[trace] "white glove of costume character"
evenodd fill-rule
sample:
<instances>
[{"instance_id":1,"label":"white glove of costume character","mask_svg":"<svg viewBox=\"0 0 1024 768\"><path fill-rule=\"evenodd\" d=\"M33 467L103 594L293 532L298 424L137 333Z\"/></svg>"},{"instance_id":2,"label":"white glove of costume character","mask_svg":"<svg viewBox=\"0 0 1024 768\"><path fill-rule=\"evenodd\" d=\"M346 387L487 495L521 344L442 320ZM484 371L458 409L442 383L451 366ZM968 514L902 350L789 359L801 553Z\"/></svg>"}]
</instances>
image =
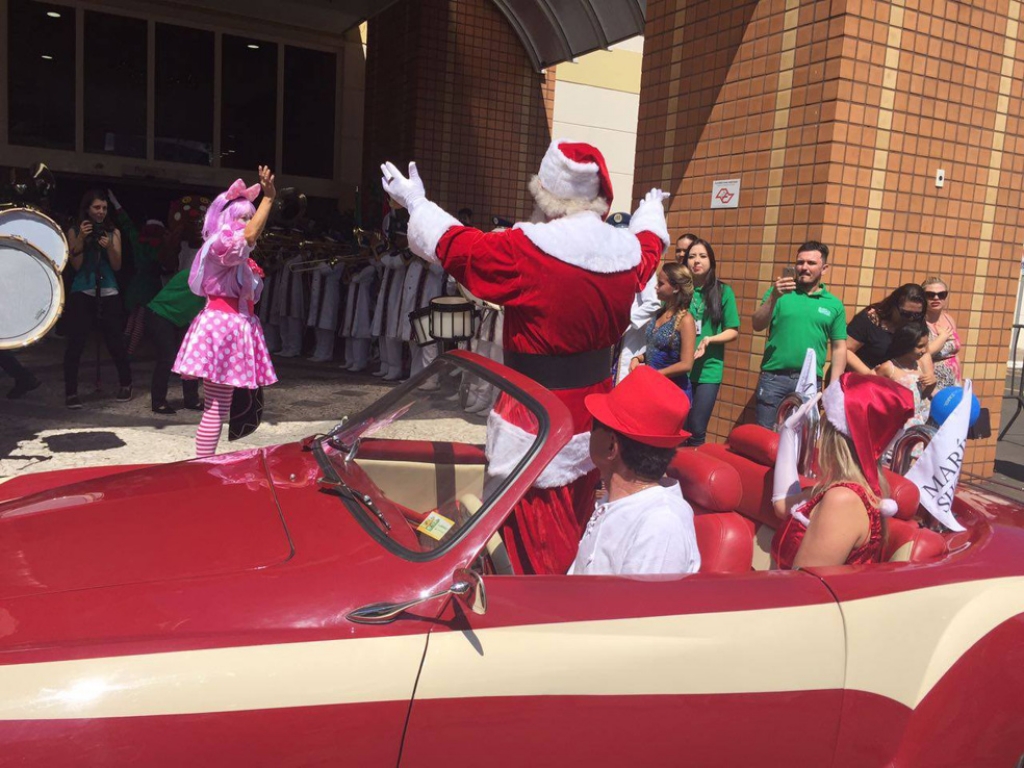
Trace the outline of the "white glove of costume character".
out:
<instances>
[{"instance_id":1,"label":"white glove of costume character","mask_svg":"<svg viewBox=\"0 0 1024 768\"><path fill-rule=\"evenodd\" d=\"M801 491L798 464L800 449L800 431L801 425L813 408L817 408L817 403L821 397L820 393L806 402L785 421L779 435L779 443L774 472L772 502L776 502L797 494Z\"/></svg>"},{"instance_id":2,"label":"white glove of costume character","mask_svg":"<svg viewBox=\"0 0 1024 768\"><path fill-rule=\"evenodd\" d=\"M661 203L670 197L670 194L658 188L653 188L644 196L644 202L653 203Z\"/></svg>"},{"instance_id":3,"label":"white glove of costume character","mask_svg":"<svg viewBox=\"0 0 1024 768\"><path fill-rule=\"evenodd\" d=\"M392 162L387 162L380 167L383 175L382 184L384 191L397 203L412 213L415 207L426 200L425 189L414 161L409 164L409 175L407 179Z\"/></svg>"},{"instance_id":4,"label":"white glove of costume character","mask_svg":"<svg viewBox=\"0 0 1024 768\"><path fill-rule=\"evenodd\" d=\"M121 206L119 202L112 189L108 189L107 192L108 199L112 207L116 210L120 210Z\"/></svg>"}]
</instances>

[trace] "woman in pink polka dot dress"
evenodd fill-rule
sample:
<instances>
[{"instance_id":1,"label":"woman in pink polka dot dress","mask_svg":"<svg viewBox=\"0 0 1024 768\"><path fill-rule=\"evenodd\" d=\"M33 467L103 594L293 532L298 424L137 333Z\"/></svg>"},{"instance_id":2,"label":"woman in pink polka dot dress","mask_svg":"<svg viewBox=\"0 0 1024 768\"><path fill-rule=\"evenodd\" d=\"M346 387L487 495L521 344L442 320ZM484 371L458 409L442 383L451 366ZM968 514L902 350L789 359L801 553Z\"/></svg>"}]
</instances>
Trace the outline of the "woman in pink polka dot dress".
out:
<instances>
[{"instance_id":1,"label":"woman in pink polka dot dress","mask_svg":"<svg viewBox=\"0 0 1024 768\"><path fill-rule=\"evenodd\" d=\"M189 277L189 286L194 293L207 298L207 305L193 321L179 350L173 370L184 377L203 379L206 407L196 436L196 453L200 458L215 454L222 426L229 418L233 389L237 387L253 389L275 383L277 378L268 353L260 323L252 308L263 290L262 272L249 255L267 221L276 192L273 175L267 167L259 166L259 185L247 187L241 179L235 181L228 190L217 197L207 211L203 231L204 244L194 260ZM253 204L262 189L263 198L257 209Z\"/></svg>"}]
</instances>

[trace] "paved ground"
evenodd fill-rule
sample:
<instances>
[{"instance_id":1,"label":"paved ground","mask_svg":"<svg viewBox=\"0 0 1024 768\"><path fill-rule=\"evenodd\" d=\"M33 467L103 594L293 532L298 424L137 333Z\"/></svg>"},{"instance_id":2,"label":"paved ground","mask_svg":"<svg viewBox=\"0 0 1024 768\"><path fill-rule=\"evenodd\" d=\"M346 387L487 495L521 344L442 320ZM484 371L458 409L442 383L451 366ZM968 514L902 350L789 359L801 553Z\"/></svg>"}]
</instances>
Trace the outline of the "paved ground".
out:
<instances>
[{"instance_id":1,"label":"paved ground","mask_svg":"<svg viewBox=\"0 0 1024 768\"><path fill-rule=\"evenodd\" d=\"M0 378L0 477L86 465L175 461L194 457L194 435L201 413L180 409L174 416L159 416L151 412L149 390L152 362L145 350L133 364L135 398L124 404L114 400L117 380L112 364L101 365L102 392L94 394L95 366L91 347L82 364L79 390L85 407L77 412L65 409L61 363L64 345L61 340L48 339L19 354L19 359L43 381L43 386L18 401L4 399L11 380ZM393 386L368 375L346 373L336 364L314 364L301 359L274 359L281 381L267 392L263 425L252 435L229 445L239 448L282 443L331 428L344 414L350 414L368 405ZM181 389L173 377L169 397L172 407L181 407ZM229 444L222 438L221 451Z\"/></svg>"},{"instance_id":2,"label":"paved ground","mask_svg":"<svg viewBox=\"0 0 1024 768\"><path fill-rule=\"evenodd\" d=\"M77 412L64 408L61 362L64 346L61 340L46 339L18 356L44 383L42 387L17 401L3 399L10 380L0 379L0 478L22 473L100 464L165 462L187 459L194 455L194 436L200 413L180 409L174 416L158 416L150 410L149 385L153 365L146 349L132 365L136 383L134 400L125 404L115 401L116 377L112 364L101 365L102 393L94 394L95 367L91 347L82 365L80 391L85 407ZM230 445L239 448L282 443L331 428L344 414L354 414L394 386L365 374L348 374L336 364L315 364L304 360L274 358L281 381L268 391L263 425L252 435ZM1024 502L1024 412L998 445L996 473L984 486ZM1017 408L1009 378L1001 423L1006 424ZM171 406L180 406L180 388L173 378L170 394ZM221 452L229 444L223 438Z\"/></svg>"}]
</instances>

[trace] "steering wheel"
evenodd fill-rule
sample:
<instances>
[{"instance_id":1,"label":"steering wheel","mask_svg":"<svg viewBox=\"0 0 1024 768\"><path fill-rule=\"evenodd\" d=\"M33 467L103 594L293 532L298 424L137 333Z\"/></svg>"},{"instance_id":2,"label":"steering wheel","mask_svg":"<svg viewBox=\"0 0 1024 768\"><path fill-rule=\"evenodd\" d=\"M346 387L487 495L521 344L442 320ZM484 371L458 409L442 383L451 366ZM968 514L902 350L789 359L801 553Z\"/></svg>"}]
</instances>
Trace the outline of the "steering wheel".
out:
<instances>
[{"instance_id":1,"label":"steering wheel","mask_svg":"<svg viewBox=\"0 0 1024 768\"><path fill-rule=\"evenodd\" d=\"M503 575L513 575L514 573L507 549L499 533L496 531L487 542L485 548L486 552L480 554L489 558L496 574ZM471 493L466 493L459 498L459 502L466 508L470 516L475 515L483 504L479 497Z\"/></svg>"}]
</instances>

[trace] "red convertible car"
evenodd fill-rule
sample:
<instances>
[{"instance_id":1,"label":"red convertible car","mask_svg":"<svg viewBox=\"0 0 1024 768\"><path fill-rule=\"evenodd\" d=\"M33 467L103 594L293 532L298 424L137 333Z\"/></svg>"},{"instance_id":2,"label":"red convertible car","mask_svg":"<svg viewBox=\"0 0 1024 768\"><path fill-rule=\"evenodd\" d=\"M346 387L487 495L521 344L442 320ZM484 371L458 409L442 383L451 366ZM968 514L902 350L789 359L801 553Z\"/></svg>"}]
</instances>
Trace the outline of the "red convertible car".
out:
<instances>
[{"instance_id":1,"label":"red convertible car","mask_svg":"<svg viewBox=\"0 0 1024 768\"><path fill-rule=\"evenodd\" d=\"M0 486L0 760L3 766L360 766L487 765L930 766L1020 766L1024 740L1024 513L1005 499L962 486L953 509L968 531L944 536L918 524L916 488L895 480L901 518L892 520L884 564L789 571L770 571L766 547L776 522L767 503L776 438L756 426L737 427L726 444L680 451L671 468L695 510L703 571L676 577L520 576L510 572L497 531L518 498L572 434L567 412L551 393L504 367L456 352L326 434L279 446L160 466L84 468L14 478ZM535 417L537 438L506 477L488 475L486 423L464 413L450 394L469 377L483 377ZM431 376L443 383L434 393L421 387Z\"/></svg>"}]
</instances>

